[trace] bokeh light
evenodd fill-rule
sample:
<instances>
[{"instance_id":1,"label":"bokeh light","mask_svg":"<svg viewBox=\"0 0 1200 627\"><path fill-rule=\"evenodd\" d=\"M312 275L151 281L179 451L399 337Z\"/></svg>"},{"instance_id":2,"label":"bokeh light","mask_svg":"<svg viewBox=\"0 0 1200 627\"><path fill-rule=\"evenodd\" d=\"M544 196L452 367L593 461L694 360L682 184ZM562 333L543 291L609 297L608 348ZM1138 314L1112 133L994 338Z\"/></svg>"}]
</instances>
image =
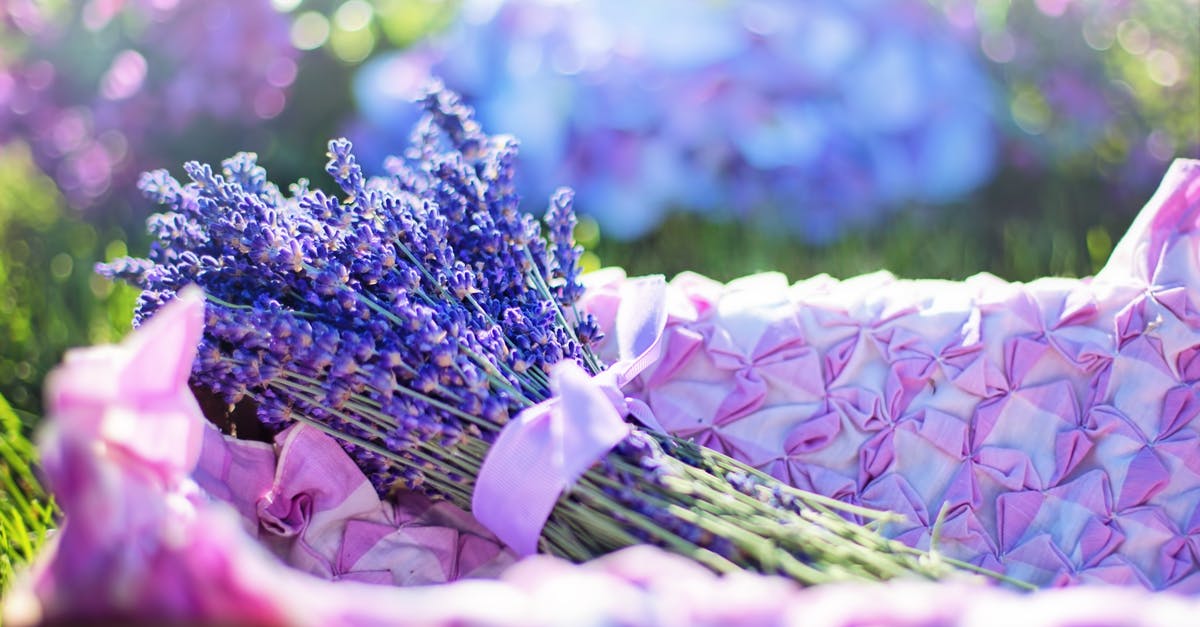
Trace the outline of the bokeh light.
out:
<instances>
[{"instance_id":1,"label":"bokeh light","mask_svg":"<svg viewBox=\"0 0 1200 627\"><path fill-rule=\"evenodd\" d=\"M299 50L311 50L321 47L328 40L330 32L330 25L328 19L321 13L314 11L308 11L297 16L291 26L291 42Z\"/></svg>"}]
</instances>

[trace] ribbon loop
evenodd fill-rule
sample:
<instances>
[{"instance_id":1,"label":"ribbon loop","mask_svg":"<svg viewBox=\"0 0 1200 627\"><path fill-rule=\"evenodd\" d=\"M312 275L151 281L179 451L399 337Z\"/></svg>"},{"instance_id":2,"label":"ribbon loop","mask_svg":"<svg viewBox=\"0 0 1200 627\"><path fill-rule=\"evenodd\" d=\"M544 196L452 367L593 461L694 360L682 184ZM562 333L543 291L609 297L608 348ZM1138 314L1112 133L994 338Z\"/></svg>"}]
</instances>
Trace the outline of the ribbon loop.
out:
<instances>
[{"instance_id":1,"label":"ribbon loop","mask_svg":"<svg viewBox=\"0 0 1200 627\"><path fill-rule=\"evenodd\" d=\"M660 428L649 407L640 401L626 398L620 389L661 357L662 337L667 318L665 281L661 275L630 280L622 288L622 296L615 327L619 361L593 378L571 359L558 363L551 371L552 398L524 410L499 433L480 469L471 502L474 517L521 556L535 554L541 531L560 495L590 467L631 432L623 417L631 414L650 428Z\"/></svg>"},{"instance_id":2,"label":"ribbon loop","mask_svg":"<svg viewBox=\"0 0 1200 627\"><path fill-rule=\"evenodd\" d=\"M618 387L623 387L662 357L662 338L668 317L665 279L661 274L626 281L620 288L621 298L615 322L615 336L618 352L618 362L607 369L615 373Z\"/></svg>"}]
</instances>

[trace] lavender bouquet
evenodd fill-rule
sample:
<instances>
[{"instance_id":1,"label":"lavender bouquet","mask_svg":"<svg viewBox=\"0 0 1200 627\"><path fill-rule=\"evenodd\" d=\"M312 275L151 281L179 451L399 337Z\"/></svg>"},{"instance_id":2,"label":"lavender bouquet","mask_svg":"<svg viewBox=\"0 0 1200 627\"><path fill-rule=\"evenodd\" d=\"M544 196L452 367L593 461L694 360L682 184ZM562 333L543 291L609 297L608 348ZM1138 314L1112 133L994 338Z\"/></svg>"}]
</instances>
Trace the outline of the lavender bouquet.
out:
<instances>
[{"instance_id":1,"label":"lavender bouquet","mask_svg":"<svg viewBox=\"0 0 1200 627\"><path fill-rule=\"evenodd\" d=\"M185 166L191 182L183 185L161 170L143 176L142 189L169 210L148 220L155 241L147 259L123 259L100 268L143 289L134 322L143 320L191 283L207 292L205 331L191 380L234 403L252 399L261 423L274 430L300 420L341 441L382 496L398 489L418 490L470 510L520 554L539 550L580 562L634 544L651 543L691 558L718 572L748 570L781 574L802 583L911 576L942 578L958 571L950 562L884 539L872 527L891 519L885 514L797 490L737 461L645 426L627 425L629 415L652 427L656 423L643 404L623 397L619 388L652 358L655 330L665 325L665 307L634 337L616 337L629 357L606 368L590 348L599 336L595 320L573 308L581 293L570 191L556 192L547 211L548 243L534 218L520 212L513 182L516 141L485 134L456 96L435 86L422 101L427 113L404 157L388 160L389 177L366 179L346 140L331 141L327 169L343 194L334 197L299 181L285 197L248 153L224 161L221 173L195 162ZM528 446L538 431L553 447Z\"/></svg>"}]
</instances>

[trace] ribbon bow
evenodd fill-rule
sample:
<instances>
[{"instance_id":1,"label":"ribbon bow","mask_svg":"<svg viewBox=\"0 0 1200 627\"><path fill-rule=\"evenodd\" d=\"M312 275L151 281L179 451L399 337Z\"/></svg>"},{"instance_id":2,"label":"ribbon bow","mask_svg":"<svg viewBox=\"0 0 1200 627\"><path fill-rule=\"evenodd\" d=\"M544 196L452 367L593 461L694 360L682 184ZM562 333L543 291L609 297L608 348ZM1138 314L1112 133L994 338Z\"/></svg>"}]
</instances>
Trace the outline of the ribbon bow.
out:
<instances>
[{"instance_id":1,"label":"ribbon bow","mask_svg":"<svg viewBox=\"0 0 1200 627\"><path fill-rule=\"evenodd\" d=\"M621 300L614 325L619 361L592 378L573 360L562 361L551 369L552 397L519 413L500 433L479 470L471 505L475 518L521 556L535 554L542 529L561 493L631 432L623 417L632 415L649 428L662 430L643 401L626 397L620 389L659 359L662 353L661 340L666 323L666 284L662 275L628 280L621 286Z\"/></svg>"}]
</instances>

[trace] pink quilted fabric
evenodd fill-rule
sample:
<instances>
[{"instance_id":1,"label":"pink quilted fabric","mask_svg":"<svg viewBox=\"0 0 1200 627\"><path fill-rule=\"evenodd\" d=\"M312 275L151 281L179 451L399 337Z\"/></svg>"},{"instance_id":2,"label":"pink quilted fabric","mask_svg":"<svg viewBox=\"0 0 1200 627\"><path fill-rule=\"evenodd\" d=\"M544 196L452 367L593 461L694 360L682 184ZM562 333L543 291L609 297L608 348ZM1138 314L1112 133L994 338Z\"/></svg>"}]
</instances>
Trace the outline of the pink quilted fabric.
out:
<instances>
[{"instance_id":1,"label":"pink quilted fabric","mask_svg":"<svg viewBox=\"0 0 1200 627\"><path fill-rule=\"evenodd\" d=\"M1095 581L1200 592L1200 232L1200 162L1179 160L1097 277L1083 280L1048 278L1020 285L984 273L960 282L897 279L886 271L839 281L823 275L790 285L782 274L759 274L723 285L691 273L673 279L665 358L641 376L635 395L647 402L665 428L747 462L797 486L856 503L903 513L908 522L891 526L889 534L911 545L928 548L939 513L942 517L938 550L1043 586ZM620 270L591 276L587 304L609 328L619 302Z\"/></svg>"}]
</instances>

